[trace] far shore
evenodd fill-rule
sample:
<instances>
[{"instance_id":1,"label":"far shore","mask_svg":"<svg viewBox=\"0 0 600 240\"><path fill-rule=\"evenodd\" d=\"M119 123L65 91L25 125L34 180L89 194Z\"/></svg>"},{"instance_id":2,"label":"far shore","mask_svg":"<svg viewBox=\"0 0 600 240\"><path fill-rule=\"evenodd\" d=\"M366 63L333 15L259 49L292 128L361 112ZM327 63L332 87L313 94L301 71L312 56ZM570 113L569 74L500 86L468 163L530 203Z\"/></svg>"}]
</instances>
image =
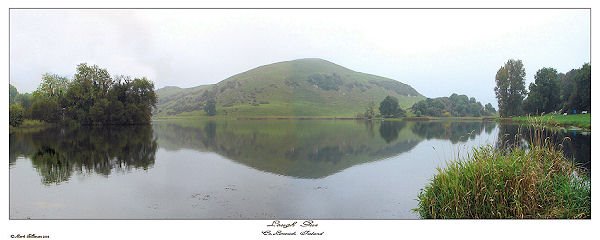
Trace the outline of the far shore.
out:
<instances>
[{"instance_id":1,"label":"far shore","mask_svg":"<svg viewBox=\"0 0 600 240\"><path fill-rule=\"evenodd\" d=\"M370 120L372 121L492 121L508 123L518 123L525 124L532 119L536 119L540 120L548 126L553 127L559 127L571 130L591 131L591 114L578 114L574 115L569 115L565 116L561 115L550 115L539 117L530 117L526 116L512 117L469 117L435 117L423 116L419 117L413 116L398 118L383 118L379 117ZM157 121L173 119L203 119L226 120L368 120L364 118L349 117L329 116L216 116L194 115L187 115L182 116L159 116L153 117L153 121Z\"/></svg>"}]
</instances>

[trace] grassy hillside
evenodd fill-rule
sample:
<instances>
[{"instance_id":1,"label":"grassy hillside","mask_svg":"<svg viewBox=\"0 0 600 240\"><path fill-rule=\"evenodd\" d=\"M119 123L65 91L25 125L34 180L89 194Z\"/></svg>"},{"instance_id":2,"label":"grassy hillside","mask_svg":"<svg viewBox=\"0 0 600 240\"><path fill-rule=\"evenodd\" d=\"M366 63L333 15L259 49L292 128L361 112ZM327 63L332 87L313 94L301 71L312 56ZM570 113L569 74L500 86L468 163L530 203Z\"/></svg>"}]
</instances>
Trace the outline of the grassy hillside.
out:
<instances>
[{"instance_id":1,"label":"grassy hillside","mask_svg":"<svg viewBox=\"0 0 600 240\"><path fill-rule=\"evenodd\" d=\"M300 59L291 61L276 63L259 67L233 76L213 85L205 85L187 89L168 87L158 90L158 116L175 115L204 115L202 109L207 100L213 98L217 100L217 114L224 116L325 116L350 117L364 111L370 101L377 104L389 95L399 98L401 108L407 108L424 97L410 86L394 80L369 74L354 71L321 59Z\"/></svg>"}]
</instances>

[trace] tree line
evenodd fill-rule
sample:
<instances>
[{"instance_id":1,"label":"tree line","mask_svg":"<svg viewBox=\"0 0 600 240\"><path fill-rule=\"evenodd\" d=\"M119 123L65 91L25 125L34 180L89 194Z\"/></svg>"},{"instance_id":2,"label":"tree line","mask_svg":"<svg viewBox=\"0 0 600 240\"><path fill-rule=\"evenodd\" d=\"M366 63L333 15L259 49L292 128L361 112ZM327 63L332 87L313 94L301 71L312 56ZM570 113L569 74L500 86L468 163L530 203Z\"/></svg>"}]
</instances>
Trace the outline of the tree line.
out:
<instances>
[{"instance_id":1,"label":"tree line","mask_svg":"<svg viewBox=\"0 0 600 240\"><path fill-rule=\"evenodd\" d=\"M42 77L41 83L33 93L19 93L15 87L10 84L9 91L10 110L9 112L11 126L18 126L26 118L40 120L51 123L68 122L75 122L85 125L144 124L149 124L152 116L152 109L156 107L157 96L154 90L154 84L146 78L133 78L121 75L113 77L105 70L96 65L90 66L85 63L77 65L76 73L72 79L53 74L46 73Z\"/></svg>"},{"instance_id":2,"label":"tree line","mask_svg":"<svg viewBox=\"0 0 600 240\"><path fill-rule=\"evenodd\" d=\"M529 84L528 90L525 86L525 69L521 60L509 59L498 71L495 78L496 84L494 89L498 103L500 116L505 117L516 116L526 114L533 114L537 115L556 112L557 113L579 113L591 110L591 65L588 63L584 64L581 68L573 69L566 73L558 73L556 69L547 67L538 70L534 77L534 82Z\"/></svg>"},{"instance_id":3,"label":"tree line","mask_svg":"<svg viewBox=\"0 0 600 240\"><path fill-rule=\"evenodd\" d=\"M471 117L490 116L496 114L496 109L489 103L484 106L478 101L475 98L464 95L460 95L453 93L450 97L428 98L415 103L410 109L416 116L449 117ZM399 105L398 99L392 96L387 96L379 105L379 115L375 111L375 104L371 102L367 107L364 113L360 114L357 114L357 118L364 118L371 119L375 117L392 118L404 117L408 114Z\"/></svg>"},{"instance_id":4,"label":"tree line","mask_svg":"<svg viewBox=\"0 0 600 240\"><path fill-rule=\"evenodd\" d=\"M469 97L466 95L459 95L454 93L449 97L428 98L414 104L411 109L416 116L452 117L471 117L490 116L496 114L496 109L489 103L484 106L473 97Z\"/></svg>"}]
</instances>

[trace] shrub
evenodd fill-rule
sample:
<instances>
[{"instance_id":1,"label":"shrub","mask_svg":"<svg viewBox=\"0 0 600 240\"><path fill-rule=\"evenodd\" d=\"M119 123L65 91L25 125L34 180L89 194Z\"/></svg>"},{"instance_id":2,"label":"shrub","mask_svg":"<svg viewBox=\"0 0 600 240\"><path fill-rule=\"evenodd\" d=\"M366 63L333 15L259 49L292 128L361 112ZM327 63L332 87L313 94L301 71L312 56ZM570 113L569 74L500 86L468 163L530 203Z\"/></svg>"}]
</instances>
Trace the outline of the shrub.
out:
<instances>
[{"instance_id":1,"label":"shrub","mask_svg":"<svg viewBox=\"0 0 600 240\"><path fill-rule=\"evenodd\" d=\"M9 124L14 127L18 127L23 121L24 115L24 111L23 107L19 104L11 104L9 108Z\"/></svg>"}]
</instances>

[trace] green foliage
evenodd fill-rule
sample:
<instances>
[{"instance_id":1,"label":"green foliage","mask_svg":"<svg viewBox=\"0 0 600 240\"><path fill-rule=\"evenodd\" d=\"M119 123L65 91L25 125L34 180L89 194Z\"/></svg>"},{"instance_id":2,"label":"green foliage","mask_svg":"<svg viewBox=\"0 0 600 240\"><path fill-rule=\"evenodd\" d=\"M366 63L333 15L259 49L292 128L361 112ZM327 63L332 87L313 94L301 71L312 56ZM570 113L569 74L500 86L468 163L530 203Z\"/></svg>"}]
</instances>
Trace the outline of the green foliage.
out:
<instances>
[{"instance_id":1,"label":"green foliage","mask_svg":"<svg viewBox=\"0 0 600 240\"><path fill-rule=\"evenodd\" d=\"M15 87L11 84L9 84L9 104L11 104L15 103L16 96L19 94L16 88L17 87Z\"/></svg>"},{"instance_id":2,"label":"green foliage","mask_svg":"<svg viewBox=\"0 0 600 240\"><path fill-rule=\"evenodd\" d=\"M132 79L126 76L117 76L113 79L106 69L102 69L95 65L89 66L84 63L77 66L77 72L72 81L65 77L47 73L42 76L42 81L36 90L31 94L16 94L14 101L21 104L25 109L25 116L30 118L52 123L67 121L73 121L82 124L146 124L150 123L153 109L156 108L157 96L154 90L154 84L145 77Z\"/></svg>"},{"instance_id":3,"label":"green foliage","mask_svg":"<svg viewBox=\"0 0 600 240\"><path fill-rule=\"evenodd\" d=\"M547 125L552 126L561 125L559 126L569 127L573 126L586 129L591 129L591 114L576 114L572 115L549 115L530 117L525 116L515 117L512 118L513 120L521 122L528 122L532 120L543 122Z\"/></svg>"},{"instance_id":4,"label":"green foliage","mask_svg":"<svg viewBox=\"0 0 600 240\"><path fill-rule=\"evenodd\" d=\"M40 120L51 123L55 123L62 119L62 109L59 103L59 99L54 97L48 97L34 94L33 101L30 111L31 118L34 119Z\"/></svg>"},{"instance_id":5,"label":"green foliage","mask_svg":"<svg viewBox=\"0 0 600 240\"><path fill-rule=\"evenodd\" d=\"M211 99L207 101L205 107L204 105L204 110L208 116L212 116L216 115L216 101L212 99Z\"/></svg>"},{"instance_id":6,"label":"green foliage","mask_svg":"<svg viewBox=\"0 0 600 240\"><path fill-rule=\"evenodd\" d=\"M42 81L34 94L35 95L41 96L49 98L54 98L58 99L63 98L66 93L68 88L69 82L68 78L60 76L55 74L46 73L42 75Z\"/></svg>"},{"instance_id":7,"label":"green foliage","mask_svg":"<svg viewBox=\"0 0 600 240\"><path fill-rule=\"evenodd\" d=\"M64 108L66 116L83 124L147 124L151 122L152 110L156 106L157 98L154 88L154 84L144 77L132 79L126 76L118 76L113 79L106 69L102 69L95 65L80 64L77 68L77 72L67 91Z\"/></svg>"},{"instance_id":8,"label":"green foliage","mask_svg":"<svg viewBox=\"0 0 600 240\"><path fill-rule=\"evenodd\" d=\"M527 93L525 86L525 70L521 60L509 59L498 71L495 78L496 86L494 89L498 102L500 117L517 116L522 113L522 106L523 100Z\"/></svg>"},{"instance_id":9,"label":"green foliage","mask_svg":"<svg viewBox=\"0 0 600 240\"><path fill-rule=\"evenodd\" d=\"M552 68L543 68L538 70L535 76L535 82L529 85L529 93L524 102L523 107L526 113L535 114L548 113L557 110L560 104L560 91L558 91L559 85L559 77L557 71Z\"/></svg>"},{"instance_id":10,"label":"green foliage","mask_svg":"<svg viewBox=\"0 0 600 240\"><path fill-rule=\"evenodd\" d=\"M591 194L590 179L577 173L580 171L570 160L566 159L562 151L553 143L542 138L539 131L530 143L531 147L528 151L516 146L506 151L487 146L477 148L464 160L458 160L449 164L444 170L440 169L438 173L418 196L419 204L416 210L422 218L469 218L473 219L488 218L591 218Z\"/></svg>"},{"instance_id":11,"label":"green foliage","mask_svg":"<svg viewBox=\"0 0 600 240\"><path fill-rule=\"evenodd\" d=\"M216 99L217 115L234 117L247 116L303 116L351 117L364 112L370 101L378 103L389 95L397 98L401 107L405 109L425 98L410 86L394 80L354 71L321 59L301 59L266 65L235 75L213 85L206 85L188 88L167 87L156 91L159 95L157 116L181 115L192 115L201 116L206 115L202 108L209 99Z\"/></svg>"},{"instance_id":12,"label":"green foliage","mask_svg":"<svg viewBox=\"0 0 600 240\"><path fill-rule=\"evenodd\" d=\"M497 113L496 109L490 104L492 103L487 103L484 108L484 112L485 114L483 115L493 115Z\"/></svg>"},{"instance_id":13,"label":"green foliage","mask_svg":"<svg viewBox=\"0 0 600 240\"><path fill-rule=\"evenodd\" d=\"M565 74L560 74L560 93L561 107L563 112L572 113L572 109L578 112L591 110L591 65L587 63L580 68L571 70Z\"/></svg>"},{"instance_id":14,"label":"green foliage","mask_svg":"<svg viewBox=\"0 0 600 240\"><path fill-rule=\"evenodd\" d=\"M411 109L415 115L420 116L447 117L472 117L489 116L495 114L496 110L488 103L485 108L475 98L464 95L459 95L454 93L449 97L443 97L431 99L429 98L418 102L413 105Z\"/></svg>"},{"instance_id":15,"label":"green foliage","mask_svg":"<svg viewBox=\"0 0 600 240\"><path fill-rule=\"evenodd\" d=\"M371 101L368 105L366 109L365 108L365 113L363 114L364 118L369 119L373 119L375 116L375 103Z\"/></svg>"},{"instance_id":16,"label":"green foliage","mask_svg":"<svg viewBox=\"0 0 600 240\"><path fill-rule=\"evenodd\" d=\"M10 126L17 127L21 125L24 119L24 111L23 107L19 104L10 104L9 109L9 122Z\"/></svg>"},{"instance_id":17,"label":"green foliage","mask_svg":"<svg viewBox=\"0 0 600 240\"><path fill-rule=\"evenodd\" d=\"M398 99L396 98L391 96L387 96L380 104L379 108L380 112L383 117L404 117L406 114L404 110L399 107Z\"/></svg>"}]
</instances>

